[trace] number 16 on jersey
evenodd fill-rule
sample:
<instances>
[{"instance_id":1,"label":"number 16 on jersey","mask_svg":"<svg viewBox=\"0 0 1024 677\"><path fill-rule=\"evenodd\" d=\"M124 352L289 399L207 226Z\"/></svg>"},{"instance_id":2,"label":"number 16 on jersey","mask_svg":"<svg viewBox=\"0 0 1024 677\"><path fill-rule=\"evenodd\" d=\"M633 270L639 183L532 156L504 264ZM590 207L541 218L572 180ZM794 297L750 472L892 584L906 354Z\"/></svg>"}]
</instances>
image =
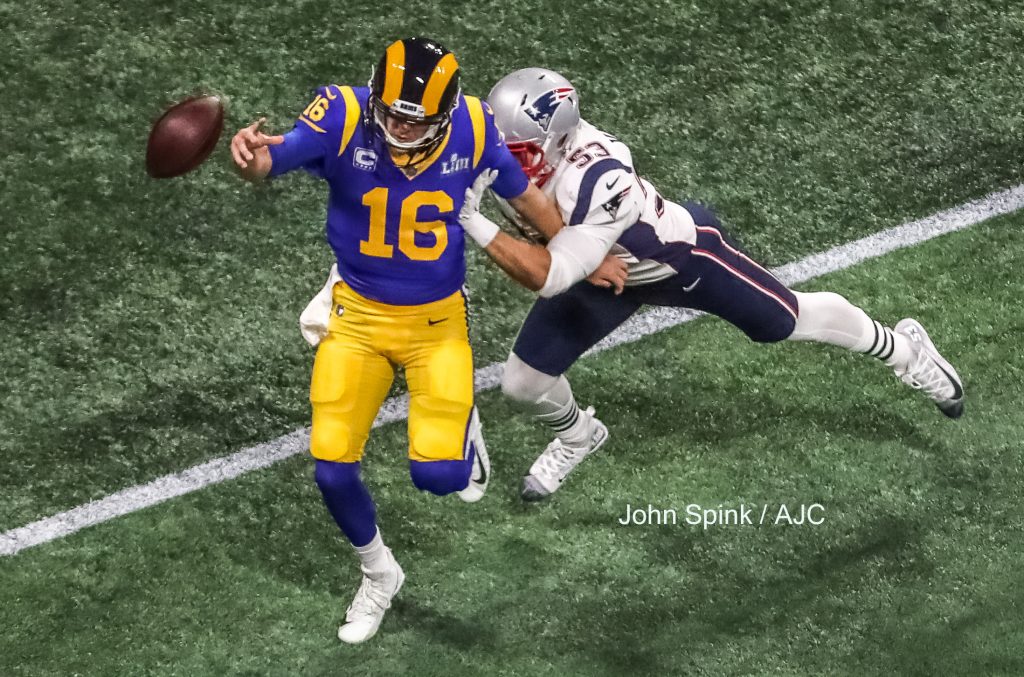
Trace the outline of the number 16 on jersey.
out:
<instances>
[{"instance_id":1,"label":"number 16 on jersey","mask_svg":"<svg viewBox=\"0 0 1024 677\"><path fill-rule=\"evenodd\" d=\"M409 259L417 261L432 261L440 258L448 244L447 224L443 220L423 221L418 220L419 210L423 207L435 207L440 214L451 213L454 209L453 199L445 191L415 191L402 200L399 211L397 248ZM370 208L369 231L366 239L360 242L360 252L365 255L382 258L394 258L394 244L387 242L388 204L389 190L385 187L376 187L363 195L362 204ZM416 233L430 234L433 239L433 244L422 246L416 242Z\"/></svg>"}]
</instances>

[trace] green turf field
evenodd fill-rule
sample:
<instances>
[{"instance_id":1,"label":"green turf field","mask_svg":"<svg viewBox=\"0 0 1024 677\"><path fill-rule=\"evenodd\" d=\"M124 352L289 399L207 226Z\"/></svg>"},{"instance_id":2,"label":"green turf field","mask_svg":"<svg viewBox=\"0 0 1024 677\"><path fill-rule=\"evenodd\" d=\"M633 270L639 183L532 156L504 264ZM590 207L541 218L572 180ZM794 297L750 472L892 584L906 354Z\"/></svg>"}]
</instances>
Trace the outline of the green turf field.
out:
<instances>
[{"instance_id":1,"label":"green turf field","mask_svg":"<svg viewBox=\"0 0 1024 677\"><path fill-rule=\"evenodd\" d=\"M1024 217L1012 215L828 276L805 287L835 289L888 323L914 313L967 380L968 414L953 424L870 360L806 345L757 347L720 322L701 320L582 361L571 373L581 402L596 405L614 438L549 505L522 506L516 496L519 475L548 440L491 391L480 398L496 473L490 496L475 507L419 494L408 481L401 424L375 431L365 464L385 535L410 577L376 639L355 649L337 643L335 629L357 583L354 561L322 506L305 456L0 560L0 675L207 675L1023 674L1021 597L1024 352L1020 347ZM482 95L506 71L534 64L561 70L580 87L585 117L631 144L637 165L668 197L694 196L714 203L746 246L772 266L1021 182L1024 11L1012 2L758 1L679 3L405 3L397 19L377 3L246 5L209 0L162 4L54 1L44 7L1 1L0 98L0 346L0 530L7 530L125 488L267 440L308 424L307 384L313 354L299 337L295 319L330 265L322 230L325 191L315 181L293 177L254 189L233 176L225 147L200 171L176 181L152 182L141 167L147 128L165 103L204 87L230 99L228 133L262 113L284 130L318 83L363 83L386 42L407 34L431 33L459 54L466 92ZM822 503L827 521L817 527L620 527L625 503L646 505ZM471 251L475 350L480 366L503 358L531 298Z\"/></svg>"}]
</instances>

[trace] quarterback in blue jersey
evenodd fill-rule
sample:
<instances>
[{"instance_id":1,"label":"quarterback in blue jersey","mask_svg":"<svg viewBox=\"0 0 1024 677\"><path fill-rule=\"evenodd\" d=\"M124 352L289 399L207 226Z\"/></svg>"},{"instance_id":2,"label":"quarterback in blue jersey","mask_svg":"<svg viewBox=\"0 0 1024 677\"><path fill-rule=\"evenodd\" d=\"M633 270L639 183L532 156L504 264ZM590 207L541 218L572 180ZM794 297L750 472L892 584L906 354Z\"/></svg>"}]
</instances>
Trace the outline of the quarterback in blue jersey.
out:
<instances>
[{"instance_id":1,"label":"quarterback in blue jersey","mask_svg":"<svg viewBox=\"0 0 1024 677\"><path fill-rule=\"evenodd\" d=\"M431 39L411 38L392 42L378 63L368 87L323 86L286 135L267 135L260 130L262 120L239 131L232 141L231 153L243 177L253 181L301 169L324 179L329 187L327 238L337 260L334 282L326 290L331 318L320 341L311 379L312 427L310 448L316 462L315 478L331 514L360 557L363 579L338 634L342 642L359 643L374 635L404 579L403 571L381 538L376 524L374 504L360 477L360 462L371 425L392 383L396 365L405 369L410 395L408 427L410 472L415 487L439 495L456 492L469 503L483 497L490 469L473 398L473 362L468 337L464 254L465 234L458 218L467 190L484 171L496 178L490 187L540 230L558 230L562 219L551 201L530 182L498 133L488 104L459 91L459 66L453 53Z\"/></svg>"}]
</instances>

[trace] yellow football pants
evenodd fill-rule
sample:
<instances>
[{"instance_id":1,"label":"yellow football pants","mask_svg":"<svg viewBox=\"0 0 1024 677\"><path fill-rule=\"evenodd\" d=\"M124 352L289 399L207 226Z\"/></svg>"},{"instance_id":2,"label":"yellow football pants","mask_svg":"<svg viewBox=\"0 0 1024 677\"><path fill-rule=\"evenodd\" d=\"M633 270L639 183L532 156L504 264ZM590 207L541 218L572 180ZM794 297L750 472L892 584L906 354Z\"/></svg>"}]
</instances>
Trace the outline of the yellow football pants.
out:
<instances>
[{"instance_id":1,"label":"yellow football pants","mask_svg":"<svg viewBox=\"0 0 1024 677\"><path fill-rule=\"evenodd\" d=\"M404 367L410 395L408 426L410 459L420 461L464 459L467 425L473 405L473 363L468 337L467 304L461 291L441 300L418 306L394 306L364 298L342 282L334 285L332 314L327 334L318 347L312 374L310 393L312 408L311 454L317 459L339 462L359 462L375 416L392 384L395 366Z\"/></svg>"}]
</instances>

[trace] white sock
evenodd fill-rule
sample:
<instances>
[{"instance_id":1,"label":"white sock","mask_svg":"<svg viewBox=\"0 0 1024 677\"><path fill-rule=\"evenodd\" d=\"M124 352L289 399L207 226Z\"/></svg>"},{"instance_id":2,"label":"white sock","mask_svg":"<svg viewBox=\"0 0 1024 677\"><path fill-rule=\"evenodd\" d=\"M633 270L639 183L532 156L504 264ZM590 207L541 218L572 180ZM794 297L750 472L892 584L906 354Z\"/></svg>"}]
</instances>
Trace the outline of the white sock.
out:
<instances>
[{"instance_id":1,"label":"white sock","mask_svg":"<svg viewBox=\"0 0 1024 677\"><path fill-rule=\"evenodd\" d=\"M910 341L904 336L895 332L891 329L873 320L873 327L874 331L871 346L865 350L860 351L881 359L885 364L895 369L905 370L911 358Z\"/></svg>"},{"instance_id":2,"label":"white sock","mask_svg":"<svg viewBox=\"0 0 1024 677\"><path fill-rule=\"evenodd\" d=\"M554 386L540 397L532 406L536 418L549 426L566 446L574 448L585 447L589 443L591 416L579 408L567 379L563 376L559 377Z\"/></svg>"},{"instance_id":3,"label":"white sock","mask_svg":"<svg viewBox=\"0 0 1024 677\"><path fill-rule=\"evenodd\" d=\"M869 317L864 311L841 296L831 292L794 292L799 304L799 316L793 332L787 340L813 341L839 346L852 351L869 354L883 361L886 365L898 369L905 369L911 358L910 342L905 337Z\"/></svg>"},{"instance_id":4,"label":"white sock","mask_svg":"<svg viewBox=\"0 0 1024 677\"><path fill-rule=\"evenodd\" d=\"M361 546L355 546L355 551L360 559L363 572L372 577L377 573L382 573L391 569L391 561L390 550L385 546L378 529L373 539L368 544Z\"/></svg>"},{"instance_id":5,"label":"white sock","mask_svg":"<svg viewBox=\"0 0 1024 677\"><path fill-rule=\"evenodd\" d=\"M581 411L573 395L570 385L564 375L554 376L541 372L527 364L513 352L505 363L502 384L503 393L516 402L525 410L550 427L567 447L580 448L588 445L592 418L586 411Z\"/></svg>"}]
</instances>

